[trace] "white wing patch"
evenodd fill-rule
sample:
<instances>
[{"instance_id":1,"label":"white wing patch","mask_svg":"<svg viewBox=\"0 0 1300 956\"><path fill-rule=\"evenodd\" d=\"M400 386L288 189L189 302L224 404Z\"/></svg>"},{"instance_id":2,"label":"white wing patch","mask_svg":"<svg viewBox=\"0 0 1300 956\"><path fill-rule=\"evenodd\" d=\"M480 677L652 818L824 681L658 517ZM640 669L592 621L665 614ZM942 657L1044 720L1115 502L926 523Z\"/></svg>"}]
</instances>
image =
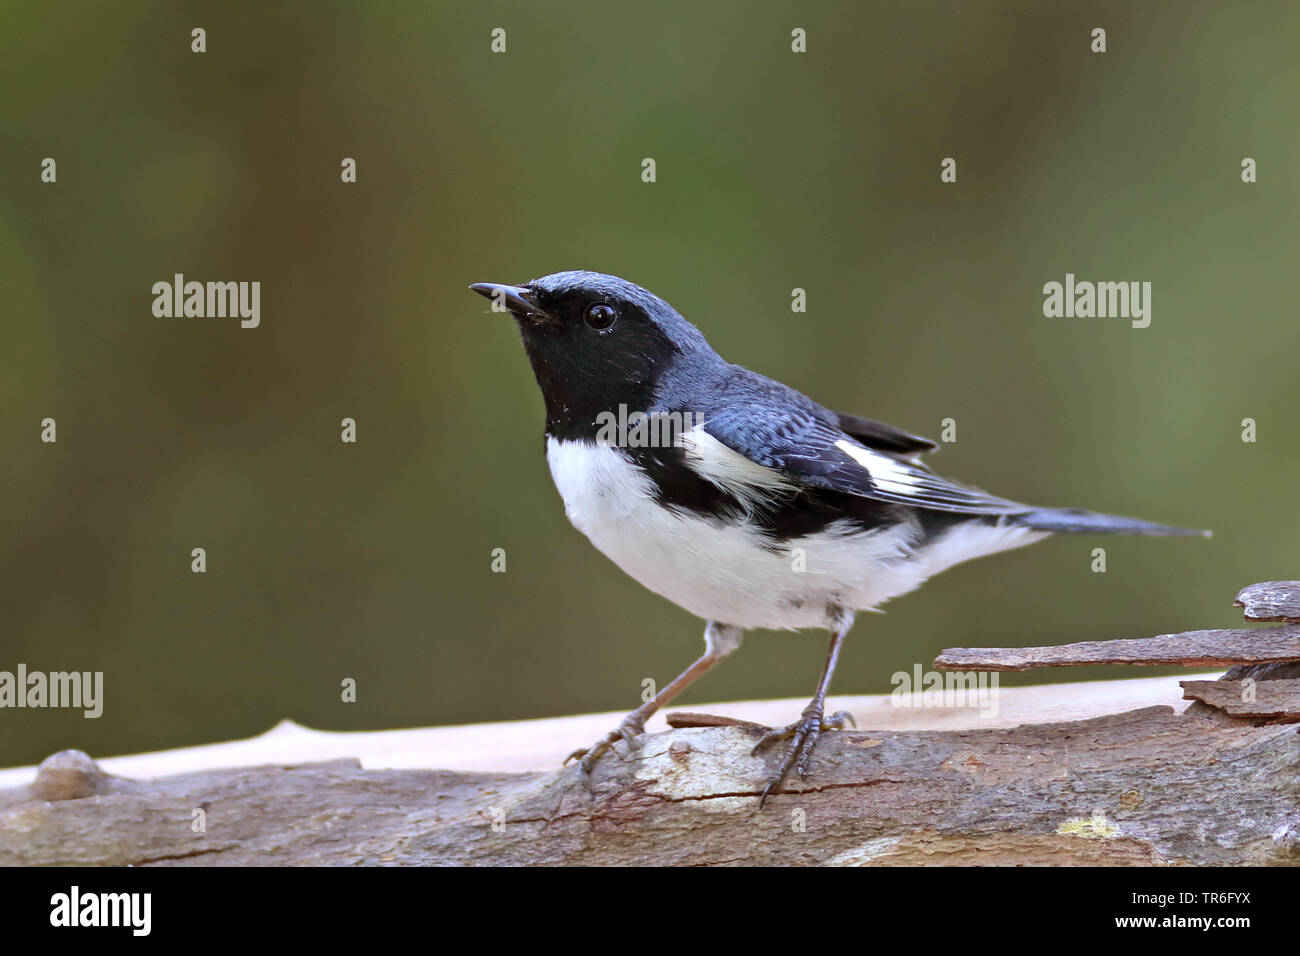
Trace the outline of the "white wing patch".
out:
<instances>
[{"instance_id":1,"label":"white wing patch","mask_svg":"<svg viewBox=\"0 0 1300 956\"><path fill-rule=\"evenodd\" d=\"M931 472L919 463L902 460L874 451L843 438L834 445L868 471L873 488L885 500L891 500L918 507L936 508L950 512L992 515L1007 515L1025 512L1029 508L1016 502L989 494L978 489L949 481Z\"/></svg>"},{"instance_id":2,"label":"white wing patch","mask_svg":"<svg viewBox=\"0 0 1300 956\"><path fill-rule=\"evenodd\" d=\"M897 459L877 453L848 440L839 440L834 445L868 470L874 485L884 491L899 495L909 495L917 486L917 475L916 471Z\"/></svg>"}]
</instances>

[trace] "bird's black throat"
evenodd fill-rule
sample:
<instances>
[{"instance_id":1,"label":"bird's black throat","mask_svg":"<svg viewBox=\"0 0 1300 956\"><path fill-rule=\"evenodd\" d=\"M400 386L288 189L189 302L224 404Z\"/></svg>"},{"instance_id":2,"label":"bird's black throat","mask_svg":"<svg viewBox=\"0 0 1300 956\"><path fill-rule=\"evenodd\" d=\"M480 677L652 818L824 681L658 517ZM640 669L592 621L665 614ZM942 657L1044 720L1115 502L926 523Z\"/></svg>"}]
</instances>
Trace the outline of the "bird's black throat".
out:
<instances>
[{"instance_id":1,"label":"bird's black throat","mask_svg":"<svg viewBox=\"0 0 1300 956\"><path fill-rule=\"evenodd\" d=\"M597 435L602 415L633 411L651 412L655 407L658 382L680 356L675 344L651 325L626 331L616 339L593 342L590 332L572 324L544 324L520 318L517 324L546 408L546 434L559 439L593 439Z\"/></svg>"}]
</instances>

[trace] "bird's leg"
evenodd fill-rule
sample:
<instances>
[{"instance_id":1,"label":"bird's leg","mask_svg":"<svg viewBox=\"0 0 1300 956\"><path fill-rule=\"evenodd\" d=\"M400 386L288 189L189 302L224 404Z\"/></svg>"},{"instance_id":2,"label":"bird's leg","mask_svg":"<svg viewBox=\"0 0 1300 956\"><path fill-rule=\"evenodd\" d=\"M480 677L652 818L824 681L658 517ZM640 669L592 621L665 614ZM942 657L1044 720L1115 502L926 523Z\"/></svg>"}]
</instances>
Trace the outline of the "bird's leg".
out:
<instances>
[{"instance_id":1,"label":"bird's leg","mask_svg":"<svg viewBox=\"0 0 1300 956\"><path fill-rule=\"evenodd\" d=\"M587 779L599 758L620 740L625 741L630 754L633 744L633 738L642 733L647 720L717 662L740 646L742 635L741 628L709 622L705 630L706 651L702 656L651 699L627 715L615 729L591 747L578 749L568 756L564 762L579 759L582 776Z\"/></svg>"},{"instance_id":2,"label":"bird's leg","mask_svg":"<svg viewBox=\"0 0 1300 956\"><path fill-rule=\"evenodd\" d=\"M853 622L853 612L837 611L829 624L830 640L827 656L815 694L803 712L800 720L784 728L769 730L755 745L753 752L776 740L791 739L790 745L775 776L766 784L760 799L760 809L773 789L779 787L789 770L794 766L801 779L808 775L808 760L821 733L829 729L843 729L845 723L852 723L852 717L846 712L838 712L828 719L824 715L825 698L836 666L842 642Z\"/></svg>"}]
</instances>

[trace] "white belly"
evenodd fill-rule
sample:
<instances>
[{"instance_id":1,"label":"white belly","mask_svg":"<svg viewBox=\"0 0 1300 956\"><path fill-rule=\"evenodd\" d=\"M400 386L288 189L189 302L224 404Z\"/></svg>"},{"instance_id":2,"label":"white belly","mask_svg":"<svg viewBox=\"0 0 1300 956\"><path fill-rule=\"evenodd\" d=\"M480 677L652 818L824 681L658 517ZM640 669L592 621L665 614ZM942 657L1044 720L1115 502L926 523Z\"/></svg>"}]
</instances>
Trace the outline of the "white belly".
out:
<instances>
[{"instance_id":1,"label":"white belly","mask_svg":"<svg viewBox=\"0 0 1300 956\"><path fill-rule=\"evenodd\" d=\"M904 525L868 534L837 534L834 529L788 541L774 551L756 526L668 511L654 501L654 483L616 448L548 438L547 458L570 520L604 554L641 584L704 619L741 627L792 628L825 626L830 608L867 610L917 587L931 575L959 561L1037 540L1046 535L1014 527L963 526L916 554L911 551L916 528Z\"/></svg>"}]
</instances>

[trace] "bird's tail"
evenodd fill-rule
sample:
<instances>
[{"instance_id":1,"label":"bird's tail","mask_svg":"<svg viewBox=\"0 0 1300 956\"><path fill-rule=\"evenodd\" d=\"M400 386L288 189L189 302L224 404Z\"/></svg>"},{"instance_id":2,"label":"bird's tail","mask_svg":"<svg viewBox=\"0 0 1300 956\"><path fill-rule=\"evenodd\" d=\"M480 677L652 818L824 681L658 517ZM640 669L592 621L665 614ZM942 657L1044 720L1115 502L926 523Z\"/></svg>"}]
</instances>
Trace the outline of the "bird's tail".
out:
<instances>
[{"instance_id":1,"label":"bird's tail","mask_svg":"<svg viewBox=\"0 0 1300 956\"><path fill-rule=\"evenodd\" d=\"M1081 509L1041 508L1014 516L1014 522L1030 529L1061 533L1099 533L1162 536L1199 536L1210 537L1212 533L1207 530L1196 530L1169 526L1134 518L1097 513Z\"/></svg>"}]
</instances>

